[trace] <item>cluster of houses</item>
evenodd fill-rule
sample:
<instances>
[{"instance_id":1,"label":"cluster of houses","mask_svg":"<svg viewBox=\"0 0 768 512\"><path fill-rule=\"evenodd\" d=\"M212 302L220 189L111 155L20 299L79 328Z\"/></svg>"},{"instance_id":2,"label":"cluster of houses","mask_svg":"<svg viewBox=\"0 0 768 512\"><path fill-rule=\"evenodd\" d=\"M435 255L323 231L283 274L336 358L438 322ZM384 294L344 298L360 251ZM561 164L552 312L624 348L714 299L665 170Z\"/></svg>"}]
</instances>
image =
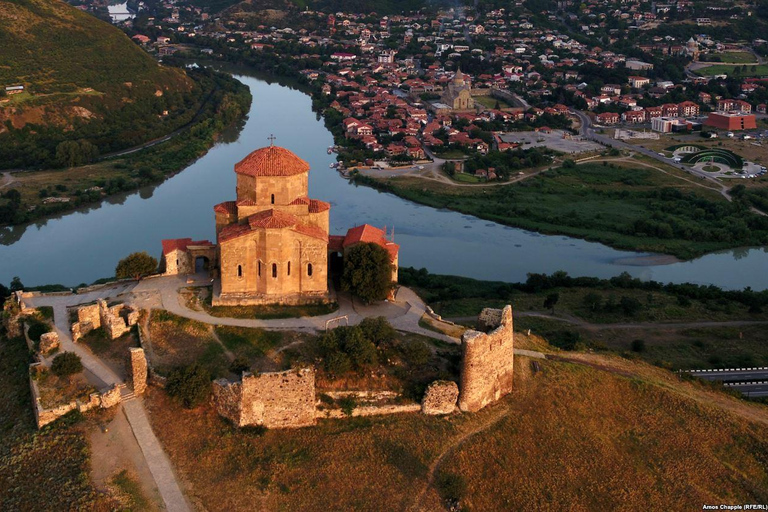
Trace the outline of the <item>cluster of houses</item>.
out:
<instances>
[{"instance_id":1,"label":"cluster of houses","mask_svg":"<svg viewBox=\"0 0 768 512\"><path fill-rule=\"evenodd\" d=\"M661 131L680 124L658 120L692 120L711 110L730 115L752 115L748 95L764 86L763 82L744 79L740 99L713 98L703 91L695 101L663 102L672 90L707 83L708 79L688 78L682 83L653 79L653 60L665 56L681 56L695 60L703 54L733 48L703 34L684 41L652 30L673 13L701 13L691 0L673 0L663 5L632 0L613 5L594 0L583 3L577 13L565 13L565 21L593 38L574 38L556 28L563 15L554 11L545 13L551 23L539 27L520 0L477 17L469 7L457 7L434 14L424 11L388 16L355 13L296 10L282 26L250 25L241 17L208 13L207 9L169 0L156 4L148 23L153 32L165 34L153 39L136 29L133 39L163 55L190 46L209 54L215 52L204 44L215 39L236 51L277 53L281 59L315 63L302 71L309 81L319 81L331 107L341 114L343 134L377 157L420 160L431 150L447 144L481 152L504 148L477 137L479 123L500 120L517 128L544 115L566 115L573 106L596 111L595 122L604 125L646 123ZM637 47L648 56L643 60L612 51L612 45L620 40L624 29L640 31L645 42ZM584 66L625 72L626 83L604 83L598 91L584 82ZM553 96L558 89L569 93L576 103L571 104ZM495 105L498 91L505 95L504 108ZM469 61L482 63L460 71L459 64Z\"/></svg>"}]
</instances>

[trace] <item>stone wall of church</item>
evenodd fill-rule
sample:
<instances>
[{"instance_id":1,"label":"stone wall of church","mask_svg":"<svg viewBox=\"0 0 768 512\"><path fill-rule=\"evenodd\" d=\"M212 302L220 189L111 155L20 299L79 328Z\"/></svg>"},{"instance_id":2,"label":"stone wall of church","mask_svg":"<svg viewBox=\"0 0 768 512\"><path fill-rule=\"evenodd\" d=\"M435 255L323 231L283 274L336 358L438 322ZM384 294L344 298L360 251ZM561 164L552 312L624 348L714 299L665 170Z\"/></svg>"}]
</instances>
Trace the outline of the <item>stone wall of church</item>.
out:
<instances>
[{"instance_id":1,"label":"stone wall of church","mask_svg":"<svg viewBox=\"0 0 768 512\"><path fill-rule=\"evenodd\" d=\"M227 241L221 245L221 295L250 293L272 296L277 298L301 293L318 294L327 294L327 244L323 241L294 232L290 228L261 230Z\"/></svg>"},{"instance_id":2,"label":"stone wall of church","mask_svg":"<svg viewBox=\"0 0 768 512\"><path fill-rule=\"evenodd\" d=\"M165 265L164 275L170 275L185 274L194 273L194 263L189 253L185 251L182 251L177 249L168 253L169 254L164 255Z\"/></svg>"},{"instance_id":3,"label":"stone wall of church","mask_svg":"<svg viewBox=\"0 0 768 512\"><path fill-rule=\"evenodd\" d=\"M250 200L261 206L257 210L268 209L271 205L280 206L286 205L300 197L306 197L308 193L308 173L303 173L291 176L260 176L256 178L241 174L237 174L237 201ZM241 218L246 215L238 214ZM274 203L271 201L274 194Z\"/></svg>"}]
</instances>

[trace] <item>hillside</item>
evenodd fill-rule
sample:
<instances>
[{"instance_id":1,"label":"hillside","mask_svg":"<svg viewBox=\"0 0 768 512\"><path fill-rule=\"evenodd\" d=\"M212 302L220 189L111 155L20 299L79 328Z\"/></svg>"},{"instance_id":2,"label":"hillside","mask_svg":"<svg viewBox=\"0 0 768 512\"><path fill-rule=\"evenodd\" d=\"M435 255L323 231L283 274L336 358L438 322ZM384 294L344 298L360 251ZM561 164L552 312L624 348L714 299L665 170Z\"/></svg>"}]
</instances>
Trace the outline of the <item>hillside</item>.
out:
<instances>
[{"instance_id":1,"label":"hillside","mask_svg":"<svg viewBox=\"0 0 768 512\"><path fill-rule=\"evenodd\" d=\"M21 167L56 164L57 144L70 139L86 139L104 153L132 146L164 134L190 122L205 92L180 69L162 67L118 29L58 0L7 0L0 3L0 45L3 57L0 64L0 112L0 167ZM5 86L22 84L26 90L22 94L5 95Z\"/></svg>"},{"instance_id":2,"label":"hillside","mask_svg":"<svg viewBox=\"0 0 768 512\"><path fill-rule=\"evenodd\" d=\"M207 508L285 510L463 510L484 511L530 509L605 510L699 510L703 503L760 503L768 499L768 471L766 467L768 411L765 406L747 403L701 384L683 381L671 372L616 357L558 352L562 359L540 362L536 372L526 357L515 357L515 390L500 402L474 414L457 414L447 417L427 417L421 414L322 421L315 427L291 430L237 430L206 405L194 411L184 410L154 388L147 399L156 431L179 472L189 483L187 494ZM516 333L518 346L548 350L541 339Z\"/></svg>"}]
</instances>

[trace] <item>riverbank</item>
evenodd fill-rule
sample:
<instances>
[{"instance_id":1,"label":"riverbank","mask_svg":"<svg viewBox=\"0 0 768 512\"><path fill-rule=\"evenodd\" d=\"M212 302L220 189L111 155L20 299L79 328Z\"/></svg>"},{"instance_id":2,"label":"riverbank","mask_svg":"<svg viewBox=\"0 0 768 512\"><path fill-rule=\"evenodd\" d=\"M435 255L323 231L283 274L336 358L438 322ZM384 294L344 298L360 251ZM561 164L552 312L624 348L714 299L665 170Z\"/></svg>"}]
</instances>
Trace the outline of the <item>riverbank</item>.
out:
<instances>
[{"instance_id":1,"label":"riverbank","mask_svg":"<svg viewBox=\"0 0 768 512\"><path fill-rule=\"evenodd\" d=\"M444 183L404 177L381 179L360 175L353 177L356 183L373 187L434 208L445 208L503 224L547 234L560 234L602 243L618 249L667 254L683 260L691 259L714 251L749 246L760 246L768 243L768 220L749 212L747 204L729 203L714 193L682 179L618 159L615 163L587 164L550 170L517 183L492 187L456 187Z\"/></svg>"},{"instance_id":2,"label":"riverbank","mask_svg":"<svg viewBox=\"0 0 768 512\"><path fill-rule=\"evenodd\" d=\"M118 194L138 190L146 186L159 184L184 169L208 152L226 130L242 122L247 114L252 99L248 87L228 75L211 72L200 72L201 83L206 89L206 99L189 125L168 140L131 152L124 151L95 163L69 169L13 172L7 178L0 199L0 225L20 225L102 202Z\"/></svg>"}]
</instances>

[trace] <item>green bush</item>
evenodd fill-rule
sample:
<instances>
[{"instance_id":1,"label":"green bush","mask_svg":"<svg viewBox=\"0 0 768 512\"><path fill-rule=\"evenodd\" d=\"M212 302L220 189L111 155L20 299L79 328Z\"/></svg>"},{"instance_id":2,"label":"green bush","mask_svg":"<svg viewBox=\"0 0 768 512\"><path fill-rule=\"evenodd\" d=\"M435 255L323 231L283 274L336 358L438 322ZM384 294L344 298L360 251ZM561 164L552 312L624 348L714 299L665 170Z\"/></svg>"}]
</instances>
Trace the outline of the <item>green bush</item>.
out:
<instances>
[{"instance_id":1,"label":"green bush","mask_svg":"<svg viewBox=\"0 0 768 512\"><path fill-rule=\"evenodd\" d=\"M373 317L365 318L359 325L365 337L377 346L393 340L397 335L396 331L387 320L386 317L381 316L379 317Z\"/></svg>"},{"instance_id":2,"label":"green bush","mask_svg":"<svg viewBox=\"0 0 768 512\"><path fill-rule=\"evenodd\" d=\"M183 406L190 409L196 407L206 401L210 393L211 381L211 376L209 372L199 364L196 363L183 368L178 368L172 371L167 379L166 388L167 393L181 402Z\"/></svg>"},{"instance_id":3,"label":"green bush","mask_svg":"<svg viewBox=\"0 0 768 512\"><path fill-rule=\"evenodd\" d=\"M348 372L352 369L352 364L348 356L341 352L333 352L325 358L324 365L326 372L332 376L338 377Z\"/></svg>"},{"instance_id":4,"label":"green bush","mask_svg":"<svg viewBox=\"0 0 768 512\"><path fill-rule=\"evenodd\" d=\"M341 409L347 416L351 416L357 404L355 398L351 396L347 396L338 400L337 402Z\"/></svg>"},{"instance_id":5,"label":"green bush","mask_svg":"<svg viewBox=\"0 0 768 512\"><path fill-rule=\"evenodd\" d=\"M367 366L376 364L378 358L376 347L372 341L366 337L360 326L342 326L326 332L321 337L319 341L320 351L325 360L325 367L328 372L335 376L341 375L353 367L359 370Z\"/></svg>"},{"instance_id":6,"label":"green bush","mask_svg":"<svg viewBox=\"0 0 768 512\"><path fill-rule=\"evenodd\" d=\"M56 356L53 360L51 367L51 371L56 375L60 377L67 377L83 371L83 367L82 362L79 356L73 352L65 352Z\"/></svg>"},{"instance_id":7,"label":"green bush","mask_svg":"<svg viewBox=\"0 0 768 512\"><path fill-rule=\"evenodd\" d=\"M429 347L422 341L418 340L411 340L404 342L401 348L405 361L412 365L423 365L427 363L431 354Z\"/></svg>"},{"instance_id":8,"label":"green bush","mask_svg":"<svg viewBox=\"0 0 768 512\"><path fill-rule=\"evenodd\" d=\"M28 335L30 339L34 342L39 342L42 335L50 331L50 327L45 323L33 320L30 324L28 331Z\"/></svg>"}]
</instances>

